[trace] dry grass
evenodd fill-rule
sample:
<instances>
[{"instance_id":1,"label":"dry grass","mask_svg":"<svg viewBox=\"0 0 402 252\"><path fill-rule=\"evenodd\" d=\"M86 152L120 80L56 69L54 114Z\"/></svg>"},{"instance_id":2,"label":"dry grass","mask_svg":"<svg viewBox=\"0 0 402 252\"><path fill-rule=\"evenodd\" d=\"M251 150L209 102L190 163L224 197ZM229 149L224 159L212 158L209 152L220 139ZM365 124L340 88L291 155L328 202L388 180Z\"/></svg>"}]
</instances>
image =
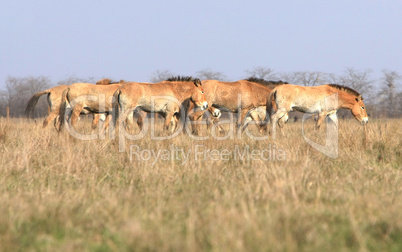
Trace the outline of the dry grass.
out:
<instances>
[{"instance_id":1,"label":"dry grass","mask_svg":"<svg viewBox=\"0 0 402 252\"><path fill-rule=\"evenodd\" d=\"M139 150L180 150L191 151L189 161L183 165L183 160L158 159L138 160L128 152L120 153L117 139L82 141L73 138L66 133L59 136L51 127L43 130L40 123L21 119L0 119L0 250L5 251L61 251L212 251L402 251L402 139L401 120L371 121L368 126L368 141L364 142L361 126L355 121L341 121L339 136L339 158L331 159L311 148L303 139L300 122L287 125L286 136L273 140L256 141L244 136L240 139L195 141L184 134L170 140L154 141L148 136L136 141L128 141L126 146L136 145ZM234 154L237 149L264 150L270 146L285 153L285 160L243 160ZM206 158L194 155L198 144L212 151ZM309 138L318 138L326 133L308 131ZM218 160L216 153L224 155L228 160Z\"/></svg>"}]
</instances>

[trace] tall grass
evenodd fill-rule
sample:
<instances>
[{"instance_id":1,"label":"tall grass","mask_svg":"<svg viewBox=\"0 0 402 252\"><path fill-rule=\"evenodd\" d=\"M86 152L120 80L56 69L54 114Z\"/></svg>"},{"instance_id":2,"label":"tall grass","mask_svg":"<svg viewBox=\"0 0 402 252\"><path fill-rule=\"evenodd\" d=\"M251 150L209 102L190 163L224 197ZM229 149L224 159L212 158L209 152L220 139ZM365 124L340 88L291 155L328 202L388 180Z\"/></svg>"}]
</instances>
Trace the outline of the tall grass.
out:
<instances>
[{"instance_id":1,"label":"tall grass","mask_svg":"<svg viewBox=\"0 0 402 252\"><path fill-rule=\"evenodd\" d=\"M212 139L197 141L184 134L169 140L155 141L149 135L136 141L127 141L126 152L120 152L118 139L83 141L73 138L66 132L58 136L53 128L42 129L39 121L0 118L0 251L61 251L208 251L402 251L402 120L371 121L368 126L368 140L364 141L362 127L355 121L340 121L339 134L339 158L333 159L318 152L306 143L301 132L301 123L290 123L285 130L285 136L279 135L276 140L255 141L245 136L220 141ZM240 158L235 151L261 151L269 148L285 152L285 158ZM308 123L306 136L319 141L325 134L325 129L315 133ZM149 151L168 153L162 158L146 158ZM89 131L89 123L80 122L80 132ZM195 156L196 150L209 150L209 154ZM181 151L190 152L190 158L185 162ZM137 157L142 152L144 161ZM201 134L209 135L205 130Z\"/></svg>"}]
</instances>

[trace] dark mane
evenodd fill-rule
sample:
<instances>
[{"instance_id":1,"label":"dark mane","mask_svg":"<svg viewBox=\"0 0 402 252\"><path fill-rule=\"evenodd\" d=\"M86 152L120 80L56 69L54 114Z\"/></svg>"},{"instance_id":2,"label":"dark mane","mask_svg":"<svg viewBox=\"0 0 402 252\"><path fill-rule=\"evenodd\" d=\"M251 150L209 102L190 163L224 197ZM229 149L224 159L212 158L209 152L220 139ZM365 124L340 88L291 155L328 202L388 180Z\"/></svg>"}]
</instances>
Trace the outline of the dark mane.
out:
<instances>
[{"instance_id":1,"label":"dark mane","mask_svg":"<svg viewBox=\"0 0 402 252\"><path fill-rule=\"evenodd\" d=\"M166 80L167 81L174 81L185 82L194 81L193 77L189 76L173 76L175 77L171 77Z\"/></svg>"},{"instance_id":2,"label":"dark mane","mask_svg":"<svg viewBox=\"0 0 402 252\"><path fill-rule=\"evenodd\" d=\"M272 89L279 85L288 84L290 84L287 82L283 82L282 80L276 81L268 81L261 78L253 77L248 77L250 78L246 79L247 81L257 83Z\"/></svg>"},{"instance_id":3,"label":"dark mane","mask_svg":"<svg viewBox=\"0 0 402 252\"><path fill-rule=\"evenodd\" d=\"M327 84L330 86L337 89L345 92L352 95L358 96L362 95L360 93L349 87L337 84Z\"/></svg>"},{"instance_id":4,"label":"dark mane","mask_svg":"<svg viewBox=\"0 0 402 252\"><path fill-rule=\"evenodd\" d=\"M96 82L96 85L106 85L113 84L122 83L126 82L124 80L120 80L119 82L112 81L112 80L108 78L103 78L105 79L102 79Z\"/></svg>"}]
</instances>

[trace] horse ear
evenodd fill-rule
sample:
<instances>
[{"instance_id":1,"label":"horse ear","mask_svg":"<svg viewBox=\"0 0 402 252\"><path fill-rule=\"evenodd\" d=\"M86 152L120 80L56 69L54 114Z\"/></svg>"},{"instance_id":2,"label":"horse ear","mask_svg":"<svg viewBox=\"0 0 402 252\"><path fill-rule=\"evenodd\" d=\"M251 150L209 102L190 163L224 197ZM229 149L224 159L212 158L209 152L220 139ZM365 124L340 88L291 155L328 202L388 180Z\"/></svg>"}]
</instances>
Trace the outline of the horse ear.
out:
<instances>
[{"instance_id":1,"label":"horse ear","mask_svg":"<svg viewBox=\"0 0 402 252\"><path fill-rule=\"evenodd\" d=\"M355 97L356 102L362 101L363 99L361 95L359 95L356 99Z\"/></svg>"},{"instance_id":2,"label":"horse ear","mask_svg":"<svg viewBox=\"0 0 402 252\"><path fill-rule=\"evenodd\" d=\"M202 84L200 80L201 79L196 78L195 80L194 78L194 84L198 87L200 87Z\"/></svg>"}]
</instances>

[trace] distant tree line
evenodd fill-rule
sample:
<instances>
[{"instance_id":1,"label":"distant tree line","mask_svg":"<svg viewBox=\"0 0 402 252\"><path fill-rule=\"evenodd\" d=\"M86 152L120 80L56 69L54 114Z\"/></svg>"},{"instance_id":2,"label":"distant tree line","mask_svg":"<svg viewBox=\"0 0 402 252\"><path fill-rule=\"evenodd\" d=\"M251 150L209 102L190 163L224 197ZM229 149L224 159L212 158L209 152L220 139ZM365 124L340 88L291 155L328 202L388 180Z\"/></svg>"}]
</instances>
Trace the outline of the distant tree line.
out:
<instances>
[{"instance_id":1,"label":"distant tree line","mask_svg":"<svg viewBox=\"0 0 402 252\"><path fill-rule=\"evenodd\" d=\"M267 80L280 80L295 84L307 86L315 86L330 83L334 83L350 87L362 94L367 110L371 117L402 117L402 77L397 71L383 71L381 78L375 79L372 76L372 71L368 70L359 71L352 68L346 68L344 72L339 75L321 72L299 71L283 73L277 72L270 68L266 67L257 67L245 71L244 79L251 77L261 78ZM5 89L0 90L0 116L5 116L6 112L6 107L10 106L10 117L19 117L23 116L26 104L30 97L36 93L57 85L67 85L79 82L94 83L98 80L94 78L86 78L70 77L54 83L49 78L41 76L15 77L11 76L5 80ZM214 79L224 81L235 81L230 79L224 73L208 69L203 69L193 75L201 79ZM167 79L172 76L179 75L168 70L157 70L150 76L150 82L156 83ZM45 98L42 98L35 109L35 116L44 116L47 112L47 102Z\"/></svg>"}]
</instances>

